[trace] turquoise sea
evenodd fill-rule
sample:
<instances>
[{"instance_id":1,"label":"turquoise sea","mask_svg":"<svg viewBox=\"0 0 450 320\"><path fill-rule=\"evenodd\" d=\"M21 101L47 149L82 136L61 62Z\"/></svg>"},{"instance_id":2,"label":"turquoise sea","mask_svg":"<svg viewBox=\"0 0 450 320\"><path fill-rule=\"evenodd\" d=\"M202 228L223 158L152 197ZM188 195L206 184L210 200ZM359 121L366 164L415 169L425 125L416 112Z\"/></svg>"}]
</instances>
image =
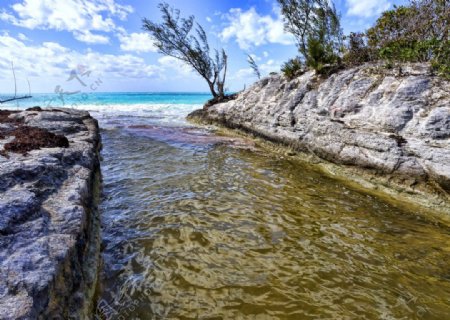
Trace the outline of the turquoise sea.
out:
<instances>
[{"instance_id":1,"label":"turquoise sea","mask_svg":"<svg viewBox=\"0 0 450 320\"><path fill-rule=\"evenodd\" d=\"M167 126L171 123L177 125L185 122L184 118L190 111L200 108L207 100L211 99L211 95L207 93L132 93L128 92L120 93L101 93L65 92L63 93L49 93L33 94L32 98L1 104L0 108L7 109L24 109L35 106L47 107L51 108L60 107L80 109L90 111L93 116L101 120L119 117L119 118L128 117L142 117L148 119L154 119L150 123L164 122ZM4 99L10 97L10 95L0 94L0 99Z\"/></svg>"},{"instance_id":2,"label":"turquoise sea","mask_svg":"<svg viewBox=\"0 0 450 320\"><path fill-rule=\"evenodd\" d=\"M69 92L64 94L56 93L45 93L33 94L32 99L19 100L15 102L6 104L1 106L16 107L28 107L38 105L42 106L61 107L72 107L78 105L131 105L154 104L202 104L207 100L211 98L211 95L207 93L198 93L166 92L129 92L89 93L77 92L75 93ZM11 98L10 94L0 94L0 99L5 98Z\"/></svg>"}]
</instances>

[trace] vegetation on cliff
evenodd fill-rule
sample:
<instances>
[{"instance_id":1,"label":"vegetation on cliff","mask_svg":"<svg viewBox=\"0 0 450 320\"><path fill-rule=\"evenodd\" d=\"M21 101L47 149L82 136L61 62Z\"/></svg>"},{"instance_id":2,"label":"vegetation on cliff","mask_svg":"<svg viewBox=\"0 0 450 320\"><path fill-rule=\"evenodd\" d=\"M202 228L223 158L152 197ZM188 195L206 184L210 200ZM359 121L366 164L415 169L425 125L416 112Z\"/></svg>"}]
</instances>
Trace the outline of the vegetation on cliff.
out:
<instances>
[{"instance_id":1,"label":"vegetation on cliff","mask_svg":"<svg viewBox=\"0 0 450 320\"><path fill-rule=\"evenodd\" d=\"M368 50L372 50L373 54L369 55L370 59L386 61L390 66L398 62L430 62L433 69L442 75L450 78L450 41L449 37L450 15L450 3L445 0L412 0L408 6L404 6L396 7L392 10L384 12L373 27L368 30L365 34Z\"/></svg>"},{"instance_id":2,"label":"vegetation on cliff","mask_svg":"<svg viewBox=\"0 0 450 320\"><path fill-rule=\"evenodd\" d=\"M411 0L408 5L396 7L383 13L374 26L363 32L355 33L342 37L339 18L334 6L323 0L279 0L285 20L285 29L297 39L300 56L284 65L282 71L290 79L307 67L311 68L322 74L328 74L340 68L356 66L366 62L384 62L387 67L391 68L405 62L423 62L430 63L433 71L446 78L450 78L450 41L449 36L450 14L450 3L445 0Z\"/></svg>"},{"instance_id":3,"label":"vegetation on cliff","mask_svg":"<svg viewBox=\"0 0 450 320\"><path fill-rule=\"evenodd\" d=\"M281 7L281 11L285 19L285 30L294 35L302 59L307 67L311 67L319 72L325 72L327 65L334 65L338 64L340 59L339 54L343 39L339 16L334 5L330 2L326 0L277 0ZM296 69L295 60L292 65Z\"/></svg>"}]
</instances>

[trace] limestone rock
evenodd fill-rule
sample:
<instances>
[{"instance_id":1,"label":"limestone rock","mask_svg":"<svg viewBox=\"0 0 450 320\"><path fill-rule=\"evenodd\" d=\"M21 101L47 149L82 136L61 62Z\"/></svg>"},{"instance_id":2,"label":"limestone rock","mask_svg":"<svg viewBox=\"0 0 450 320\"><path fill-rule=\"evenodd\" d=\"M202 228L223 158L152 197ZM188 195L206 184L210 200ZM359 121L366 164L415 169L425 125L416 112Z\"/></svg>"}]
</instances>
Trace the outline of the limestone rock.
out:
<instances>
[{"instance_id":1,"label":"limestone rock","mask_svg":"<svg viewBox=\"0 0 450 320\"><path fill-rule=\"evenodd\" d=\"M99 226L94 193L99 172L99 160L98 151L100 144L98 124L87 112L65 109L48 111L44 109L14 113L8 117L17 120L2 125L3 129L19 124L46 129L51 132L68 137L69 148L45 148L30 151L25 155L11 152L0 154L0 319L85 319L94 290L99 259ZM10 141L8 136L0 142L0 150L4 141Z\"/></svg>"}]
</instances>

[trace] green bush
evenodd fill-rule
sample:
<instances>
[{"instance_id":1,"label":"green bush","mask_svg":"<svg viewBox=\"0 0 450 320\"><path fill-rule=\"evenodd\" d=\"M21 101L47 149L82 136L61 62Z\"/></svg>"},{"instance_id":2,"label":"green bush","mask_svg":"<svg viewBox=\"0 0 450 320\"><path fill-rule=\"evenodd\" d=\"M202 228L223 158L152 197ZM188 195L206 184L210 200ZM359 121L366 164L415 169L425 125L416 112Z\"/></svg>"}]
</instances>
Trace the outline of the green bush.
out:
<instances>
[{"instance_id":1,"label":"green bush","mask_svg":"<svg viewBox=\"0 0 450 320\"><path fill-rule=\"evenodd\" d=\"M368 43L370 48L376 54L370 59L374 60L379 59L386 61L388 65L392 65L396 62L430 62L434 71L447 78L450 78L450 46L448 25L450 24L450 18L448 4L442 0L415 0L408 6L393 7L395 9L384 12L373 27L367 31Z\"/></svg>"},{"instance_id":2,"label":"green bush","mask_svg":"<svg viewBox=\"0 0 450 320\"><path fill-rule=\"evenodd\" d=\"M299 76L304 73L304 67L300 59L298 57L289 60L285 63L282 66L281 70L284 75L290 80L294 79L294 78Z\"/></svg>"},{"instance_id":3,"label":"green bush","mask_svg":"<svg viewBox=\"0 0 450 320\"><path fill-rule=\"evenodd\" d=\"M450 80L450 41L443 41L440 46L436 47L434 50L434 56L431 62L433 70L437 72L442 76L447 79Z\"/></svg>"},{"instance_id":4,"label":"green bush","mask_svg":"<svg viewBox=\"0 0 450 320\"><path fill-rule=\"evenodd\" d=\"M330 64L337 63L342 41L342 30L340 22L340 16L335 7L332 1L316 0L277 0L281 8L281 12L284 16L285 30L290 33L295 37L302 60L310 67L321 73L331 68ZM284 66L286 72L282 71L290 78L295 77L295 72L291 72L300 68L299 64L294 60Z\"/></svg>"},{"instance_id":5,"label":"green bush","mask_svg":"<svg viewBox=\"0 0 450 320\"><path fill-rule=\"evenodd\" d=\"M407 62L424 62L431 61L441 46L440 42L434 39L434 40L419 41L415 40L402 40L394 41L387 43L381 48L378 51L379 58L386 60L392 61Z\"/></svg>"},{"instance_id":6,"label":"green bush","mask_svg":"<svg viewBox=\"0 0 450 320\"><path fill-rule=\"evenodd\" d=\"M311 68L315 70L318 74L325 74L334 66L338 65L340 61L338 56L334 52L332 47L328 45L324 44L324 42L317 38L308 38L308 57L306 61L306 65Z\"/></svg>"},{"instance_id":7,"label":"green bush","mask_svg":"<svg viewBox=\"0 0 450 320\"><path fill-rule=\"evenodd\" d=\"M373 50L367 45L367 37L365 33L352 33L344 39L348 41L344 50L343 61L344 65L350 67L360 65L366 62L369 62L373 60L374 56Z\"/></svg>"}]
</instances>

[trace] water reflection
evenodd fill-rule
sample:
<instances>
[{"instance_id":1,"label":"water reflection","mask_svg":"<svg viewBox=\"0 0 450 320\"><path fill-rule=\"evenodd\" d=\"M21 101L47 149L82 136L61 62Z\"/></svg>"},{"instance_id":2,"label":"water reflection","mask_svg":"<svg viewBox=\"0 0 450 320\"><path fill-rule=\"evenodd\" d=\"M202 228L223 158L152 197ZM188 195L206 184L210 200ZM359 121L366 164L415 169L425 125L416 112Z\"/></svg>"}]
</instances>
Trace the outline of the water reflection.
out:
<instances>
[{"instance_id":1,"label":"water reflection","mask_svg":"<svg viewBox=\"0 0 450 320\"><path fill-rule=\"evenodd\" d=\"M178 137L173 131L167 136L152 129L147 134L137 127L103 131L103 167L105 200L102 205L105 269L99 309L106 319L203 319L446 319L450 313L450 227L437 226L409 212L405 212L372 197L352 190L318 173L301 167L298 163L277 157L239 142L240 149L194 130L193 136L184 128Z\"/></svg>"}]
</instances>

